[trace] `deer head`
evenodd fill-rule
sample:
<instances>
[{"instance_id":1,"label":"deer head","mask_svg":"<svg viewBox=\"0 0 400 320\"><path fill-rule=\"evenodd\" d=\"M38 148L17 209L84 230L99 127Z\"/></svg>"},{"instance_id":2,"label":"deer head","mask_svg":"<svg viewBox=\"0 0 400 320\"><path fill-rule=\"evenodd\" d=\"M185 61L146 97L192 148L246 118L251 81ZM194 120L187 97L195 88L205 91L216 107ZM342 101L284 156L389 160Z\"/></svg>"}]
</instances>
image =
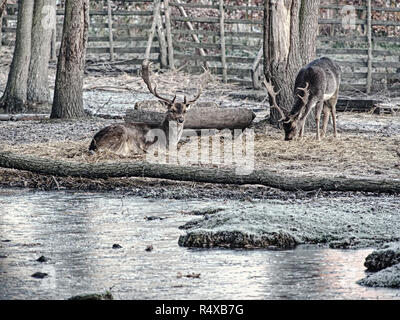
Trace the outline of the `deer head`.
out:
<instances>
[{"instance_id":1,"label":"deer head","mask_svg":"<svg viewBox=\"0 0 400 320\"><path fill-rule=\"evenodd\" d=\"M163 103L167 108L166 117L165 119L167 122L172 121L176 122L182 126L184 122L186 112L190 109L191 105L195 103L198 99L202 93L202 89L199 89L197 95L193 99L189 100L184 96L183 102L176 102L176 95L174 95L173 99L169 99L158 94L156 84L153 88L150 81L150 75L149 66L150 64L148 60L144 60L142 64L142 77L149 91Z\"/></svg>"},{"instance_id":2,"label":"deer head","mask_svg":"<svg viewBox=\"0 0 400 320\"><path fill-rule=\"evenodd\" d=\"M298 91L304 92L303 96L298 94L297 96L300 100L302 105L301 106L296 113L292 114L285 110L279 107L277 103L276 98L280 91L275 92L274 88L271 82L264 81L264 85L266 88L272 100L272 104L271 108L275 108L279 113L281 117L280 122L281 122L285 132L285 140L288 141L293 139L298 133L299 129L301 126L300 122L302 121L301 116L302 113L308 103L310 94L309 89L309 82L306 83L306 87L302 88L297 88Z\"/></svg>"}]
</instances>

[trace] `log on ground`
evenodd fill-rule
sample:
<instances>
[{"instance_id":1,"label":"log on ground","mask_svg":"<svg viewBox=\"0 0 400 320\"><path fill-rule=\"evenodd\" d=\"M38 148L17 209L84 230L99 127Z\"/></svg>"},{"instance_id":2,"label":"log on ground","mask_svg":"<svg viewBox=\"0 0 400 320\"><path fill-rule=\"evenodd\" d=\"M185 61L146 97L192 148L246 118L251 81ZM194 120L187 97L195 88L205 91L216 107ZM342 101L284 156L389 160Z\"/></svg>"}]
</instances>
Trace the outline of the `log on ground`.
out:
<instances>
[{"instance_id":1,"label":"log on ground","mask_svg":"<svg viewBox=\"0 0 400 320\"><path fill-rule=\"evenodd\" d=\"M244 108L224 108L205 107L201 108L193 108L188 111L185 121L185 129L243 129L249 127L255 118L255 115L252 110ZM166 115L160 112L134 109L127 109L125 121L142 122L150 124L161 123Z\"/></svg>"},{"instance_id":2,"label":"log on ground","mask_svg":"<svg viewBox=\"0 0 400 320\"><path fill-rule=\"evenodd\" d=\"M255 170L247 175L237 175L235 168L229 169L212 168L193 166L181 166L177 165L142 162L130 162L96 163L92 164L61 161L16 154L8 151L2 151L0 155L0 167L23 170L46 175L92 178L92 179L118 177L143 177L196 182L224 184L258 184L272 187L287 191L303 190L308 191L314 190L333 191L357 191L387 193L400 193L400 179L364 178L350 178L341 176L335 177L326 177L282 175L265 170Z\"/></svg>"},{"instance_id":3,"label":"log on ground","mask_svg":"<svg viewBox=\"0 0 400 320\"><path fill-rule=\"evenodd\" d=\"M23 121L36 120L40 120L49 119L49 115L47 114L0 114L0 121Z\"/></svg>"}]
</instances>

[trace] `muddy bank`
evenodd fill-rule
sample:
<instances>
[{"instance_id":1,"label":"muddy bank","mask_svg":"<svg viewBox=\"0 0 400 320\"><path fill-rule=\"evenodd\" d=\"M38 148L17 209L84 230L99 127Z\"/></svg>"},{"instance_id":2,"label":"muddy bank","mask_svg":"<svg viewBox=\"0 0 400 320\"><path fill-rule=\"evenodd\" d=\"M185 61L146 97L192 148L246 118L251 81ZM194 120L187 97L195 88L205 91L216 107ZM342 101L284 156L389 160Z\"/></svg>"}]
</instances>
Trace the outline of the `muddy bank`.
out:
<instances>
[{"instance_id":1,"label":"muddy bank","mask_svg":"<svg viewBox=\"0 0 400 320\"><path fill-rule=\"evenodd\" d=\"M62 177L57 177L44 175L23 171L11 169L4 169L0 168L0 188L26 188L49 191L52 190L65 190L84 191L107 192L132 196L137 196L145 198L162 199L194 199L209 200L213 199L230 200L239 200L250 203L256 200L268 200L266 199L289 201L307 199L329 198L342 197L357 197L361 196L370 197L387 197L387 195L378 193L368 192L352 192L322 191L318 190L312 191L306 191L298 190L293 192L285 191L275 188L259 185L237 185L191 182L166 180L162 179L144 178L119 178L97 179Z\"/></svg>"},{"instance_id":2,"label":"muddy bank","mask_svg":"<svg viewBox=\"0 0 400 320\"><path fill-rule=\"evenodd\" d=\"M240 247L244 248L253 247L269 247L286 248L301 244L317 244L326 245L332 248L360 248L373 247L383 243L400 240L400 200L396 197L385 197L378 200L360 196L352 198L339 197L334 199L311 199L304 201L271 201L267 204L261 201L250 204L244 203L228 207L224 211L205 216L201 219L194 220L185 225L186 233L179 238L179 245L187 247Z\"/></svg>"},{"instance_id":3,"label":"muddy bank","mask_svg":"<svg viewBox=\"0 0 400 320\"><path fill-rule=\"evenodd\" d=\"M369 275L365 278L357 281L357 283L364 286L373 287L381 287L396 288L400 288L400 264L396 264L396 265L386 268L378 272Z\"/></svg>"},{"instance_id":4,"label":"muddy bank","mask_svg":"<svg viewBox=\"0 0 400 320\"><path fill-rule=\"evenodd\" d=\"M255 234L251 234L239 231L218 231L216 232L202 232L196 233L188 232L188 234L179 238L178 243L181 246L185 246L205 248L211 248L215 247L224 248L240 248L253 249L257 248L278 249L285 249L294 248L298 243L295 237L287 233L281 232L275 232Z\"/></svg>"},{"instance_id":5,"label":"muddy bank","mask_svg":"<svg viewBox=\"0 0 400 320\"><path fill-rule=\"evenodd\" d=\"M367 269L370 273L364 278L358 281L357 283L364 286L373 287L379 287L400 288L400 243L391 243L389 244L385 244L381 249L376 250L369 255L367 257L364 264Z\"/></svg>"},{"instance_id":6,"label":"muddy bank","mask_svg":"<svg viewBox=\"0 0 400 320\"><path fill-rule=\"evenodd\" d=\"M382 246L379 250L375 250L374 252L367 256L364 266L370 271L374 272L379 271L396 264L400 263L400 243L393 243L391 244L386 244Z\"/></svg>"}]
</instances>

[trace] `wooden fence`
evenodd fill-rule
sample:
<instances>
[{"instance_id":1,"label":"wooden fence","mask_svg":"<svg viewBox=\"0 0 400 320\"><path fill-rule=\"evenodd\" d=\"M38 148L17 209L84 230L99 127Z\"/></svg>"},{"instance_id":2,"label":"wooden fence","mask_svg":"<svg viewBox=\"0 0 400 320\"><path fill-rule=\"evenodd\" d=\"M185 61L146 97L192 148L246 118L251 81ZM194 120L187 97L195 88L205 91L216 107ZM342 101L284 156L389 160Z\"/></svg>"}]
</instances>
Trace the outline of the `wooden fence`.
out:
<instances>
[{"instance_id":1,"label":"wooden fence","mask_svg":"<svg viewBox=\"0 0 400 320\"><path fill-rule=\"evenodd\" d=\"M92 61L100 61L126 72L136 72L145 56L165 67L175 67L191 72L200 72L204 65L227 81L240 83L249 87L257 87L262 74L263 5L261 0L248 0L245 5L232 5L230 1L214 0L193 1L173 0L140 0L106 1L91 1L91 20L88 51L88 59ZM341 64L343 72L342 90L372 93L382 92L386 94L400 88L400 3L396 0L388 0L385 7L377 0L367 0L363 6L345 6L338 0L321 0L317 56L330 56ZM16 4L8 5L8 14L3 20L3 44L12 46L16 23ZM60 42L63 13L63 9L61 5L57 11L57 38Z\"/></svg>"}]
</instances>

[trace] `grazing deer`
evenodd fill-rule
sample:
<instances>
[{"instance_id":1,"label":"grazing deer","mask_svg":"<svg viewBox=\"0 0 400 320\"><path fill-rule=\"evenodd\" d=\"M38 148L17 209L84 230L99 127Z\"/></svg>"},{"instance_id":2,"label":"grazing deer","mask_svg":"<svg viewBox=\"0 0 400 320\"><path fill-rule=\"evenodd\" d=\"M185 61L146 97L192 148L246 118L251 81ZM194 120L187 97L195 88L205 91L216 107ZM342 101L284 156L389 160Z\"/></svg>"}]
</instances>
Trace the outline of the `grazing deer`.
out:
<instances>
[{"instance_id":1,"label":"grazing deer","mask_svg":"<svg viewBox=\"0 0 400 320\"><path fill-rule=\"evenodd\" d=\"M329 119L329 110L331 112L334 133L334 137L337 137L336 120L336 106L338 98L341 78L341 73L340 66L327 57L323 57L313 61L299 71L295 83L295 91L294 89L295 99L294 104L290 112L280 108L277 104L276 97L279 92L275 92L271 82L264 81L264 84L272 100L272 107L279 111L285 134L285 140L291 140L299 133L299 137L303 137L304 131L305 121L312 108L316 106L315 116L317 133L315 138L319 141L321 139L320 128L320 120L322 109L324 114L322 129L322 137L326 136L326 131Z\"/></svg>"},{"instance_id":2,"label":"grazing deer","mask_svg":"<svg viewBox=\"0 0 400 320\"><path fill-rule=\"evenodd\" d=\"M193 99L189 101L185 95L183 102L176 102L176 94L172 100L165 97L160 96L157 91L156 86L153 87L150 82L149 61L145 60L142 65L142 77L149 91L163 103L167 108L164 120L158 125L149 125L144 123L134 122L127 122L123 124L115 124L104 128L97 132L90 144L89 151L95 151L101 149L108 149L122 155L145 153L151 145L158 141L158 137L153 134L152 129L160 129L164 132L166 140L166 147L170 145L176 148L177 144L182 136L186 112L187 112L192 104L200 97L203 90L199 89L197 96Z\"/></svg>"}]
</instances>

